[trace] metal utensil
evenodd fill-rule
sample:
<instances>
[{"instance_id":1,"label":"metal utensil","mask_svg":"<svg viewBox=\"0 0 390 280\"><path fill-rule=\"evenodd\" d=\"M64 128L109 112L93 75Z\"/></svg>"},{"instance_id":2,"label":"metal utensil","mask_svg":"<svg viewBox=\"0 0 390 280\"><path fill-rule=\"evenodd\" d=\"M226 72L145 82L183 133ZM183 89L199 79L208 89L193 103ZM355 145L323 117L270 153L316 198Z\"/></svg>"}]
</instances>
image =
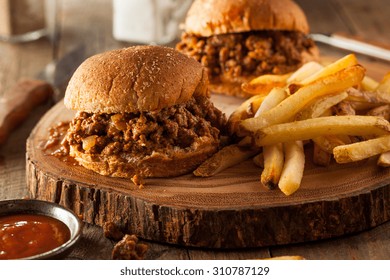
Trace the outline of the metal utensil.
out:
<instances>
[{"instance_id":1,"label":"metal utensil","mask_svg":"<svg viewBox=\"0 0 390 280\"><path fill-rule=\"evenodd\" d=\"M342 49L362 54L390 62L390 50L385 48L381 47L354 39L345 37L337 34L332 34L328 35L324 34L311 34L308 36L316 42L324 43L325 44Z\"/></svg>"},{"instance_id":2,"label":"metal utensil","mask_svg":"<svg viewBox=\"0 0 390 280\"><path fill-rule=\"evenodd\" d=\"M46 81L54 87L54 100L58 101L62 98L67 84L74 72L77 68L85 59L87 57L86 52L86 48L84 44L80 44L68 52L62 57L60 59L56 59L47 64L45 68L37 75L37 79Z\"/></svg>"}]
</instances>

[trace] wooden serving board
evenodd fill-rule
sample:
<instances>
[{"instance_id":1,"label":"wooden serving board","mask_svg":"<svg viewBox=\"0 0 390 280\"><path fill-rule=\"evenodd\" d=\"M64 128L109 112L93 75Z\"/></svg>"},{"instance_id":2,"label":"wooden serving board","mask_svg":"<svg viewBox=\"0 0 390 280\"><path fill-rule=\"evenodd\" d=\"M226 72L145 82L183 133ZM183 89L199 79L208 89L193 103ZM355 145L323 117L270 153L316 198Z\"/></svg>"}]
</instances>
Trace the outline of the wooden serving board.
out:
<instances>
[{"instance_id":1,"label":"wooden serving board","mask_svg":"<svg viewBox=\"0 0 390 280\"><path fill-rule=\"evenodd\" d=\"M61 101L47 113L36 126L27 141L26 167L27 171L27 184L31 197L56 202L68 207L81 216L85 222L101 226L106 222L114 222L127 231L149 240L188 246L212 248L242 248L294 243L329 238L362 231L376 226L390 220L390 168L385 169L376 166L375 159L352 164L338 165L334 164L326 168L311 164L311 154L307 152L305 171L301 187L297 192L288 197L277 190L267 190L261 187L259 181L261 170L249 160L210 178L198 178L191 174L169 179L147 179L144 189L137 189L129 179L112 178L99 175L80 166L72 165L47 154L42 147L48 137L48 129L59 122L71 120L75 112L66 110ZM212 96L215 105L228 115L244 100L225 96ZM378 80L390 69L390 65L374 62L364 61L368 75ZM334 61L334 57L325 57L325 61Z\"/></svg>"},{"instance_id":2,"label":"wooden serving board","mask_svg":"<svg viewBox=\"0 0 390 280\"><path fill-rule=\"evenodd\" d=\"M277 190L267 190L261 187L259 182L260 170L249 160L210 178L198 178L191 174L169 179L147 179L144 189L136 188L129 179L113 178L99 175L82 167L67 163L53 156L48 155L42 147L48 136L48 129L61 121L69 121L74 114L60 102L43 117L31 134L27 142L27 185L33 198L52 201L68 207L81 216L85 222L102 226L105 222L112 221L128 231L149 240L189 246L215 248L235 248L254 247L310 241L344 235L372 228L390 219L390 168L379 168L373 160L353 164L335 165L325 168L312 165L308 154L302 185L296 193L288 197ZM214 99L215 104L228 113L242 100L217 95Z\"/></svg>"}]
</instances>

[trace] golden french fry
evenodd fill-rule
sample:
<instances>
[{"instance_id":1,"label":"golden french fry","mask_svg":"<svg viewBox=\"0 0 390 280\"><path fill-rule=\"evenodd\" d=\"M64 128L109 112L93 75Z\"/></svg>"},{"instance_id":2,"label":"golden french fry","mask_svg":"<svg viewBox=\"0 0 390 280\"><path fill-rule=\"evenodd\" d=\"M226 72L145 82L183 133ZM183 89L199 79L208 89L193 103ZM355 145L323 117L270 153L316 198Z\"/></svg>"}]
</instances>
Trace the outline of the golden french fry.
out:
<instances>
[{"instance_id":1,"label":"golden french fry","mask_svg":"<svg viewBox=\"0 0 390 280\"><path fill-rule=\"evenodd\" d=\"M332 75L340 71L341 70L358 64L357 57L353 54L349 54L338 60L328 65L319 71L310 76L302 81L301 84L307 84L311 83L316 80Z\"/></svg>"},{"instance_id":2,"label":"golden french fry","mask_svg":"<svg viewBox=\"0 0 390 280\"><path fill-rule=\"evenodd\" d=\"M313 138L312 140L316 146L317 146L327 153L331 154L333 153L333 149L338 146L352 143L350 137L347 135L323 135L325 136L321 136Z\"/></svg>"},{"instance_id":3,"label":"golden french fry","mask_svg":"<svg viewBox=\"0 0 390 280\"><path fill-rule=\"evenodd\" d=\"M241 87L243 91L244 91L251 94L258 95L266 95L275 87L283 87L287 84L287 79L290 77L291 73L287 73L289 74L278 75L274 74L268 74L262 75L252 80L248 83L243 83Z\"/></svg>"},{"instance_id":4,"label":"golden french fry","mask_svg":"<svg viewBox=\"0 0 390 280\"><path fill-rule=\"evenodd\" d=\"M255 115L256 116L260 113L267 111L271 109L277 105L288 96L288 93L283 89L279 88L275 88L271 90L271 91L264 99L257 111ZM247 136L240 140L239 145L240 146L250 146L252 142L250 137ZM238 130L235 131L238 132Z\"/></svg>"},{"instance_id":5,"label":"golden french fry","mask_svg":"<svg viewBox=\"0 0 390 280\"><path fill-rule=\"evenodd\" d=\"M382 117L387 120L389 121L390 119L390 105L386 104L388 105L384 105L376 107L370 110L365 114L367 115L374 116L378 116Z\"/></svg>"},{"instance_id":6,"label":"golden french fry","mask_svg":"<svg viewBox=\"0 0 390 280\"><path fill-rule=\"evenodd\" d=\"M322 149L318 145L314 143L313 148L313 163L320 166L327 166L330 164L332 156L332 154Z\"/></svg>"},{"instance_id":7,"label":"golden french fry","mask_svg":"<svg viewBox=\"0 0 390 280\"><path fill-rule=\"evenodd\" d=\"M305 258L301 256L295 255L297 256L281 256L268 258L264 258L261 260L305 260Z\"/></svg>"},{"instance_id":8,"label":"golden french fry","mask_svg":"<svg viewBox=\"0 0 390 280\"><path fill-rule=\"evenodd\" d=\"M382 93L386 93L390 94L390 72L383 77L383 78L375 90L377 92Z\"/></svg>"},{"instance_id":9,"label":"golden french fry","mask_svg":"<svg viewBox=\"0 0 390 280\"><path fill-rule=\"evenodd\" d=\"M241 122L240 126L239 133L245 135L267 126L293 120L298 112L308 104L319 97L344 91L350 87L359 83L364 76L365 69L359 65L355 65L344 69L336 73L318 80L301 88L294 94L284 100L275 107L270 110L263 113L257 117L247 119Z\"/></svg>"},{"instance_id":10,"label":"golden french fry","mask_svg":"<svg viewBox=\"0 0 390 280\"><path fill-rule=\"evenodd\" d=\"M379 166L386 167L390 167L390 151L388 152L382 153L378 159L377 163Z\"/></svg>"},{"instance_id":11,"label":"golden french fry","mask_svg":"<svg viewBox=\"0 0 390 280\"><path fill-rule=\"evenodd\" d=\"M304 168L305 162L305 156L302 141L297 141L291 142L284 143L285 161L281 176L278 185L279 189L286 195L290 195L294 193L300 186L303 175Z\"/></svg>"},{"instance_id":12,"label":"golden french fry","mask_svg":"<svg viewBox=\"0 0 390 280\"><path fill-rule=\"evenodd\" d=\"M303 65L293 73L292 74L287 80L287 84L298 83L300 83L305 79L320 71L320 70L324 68L322 65L317 62L311 61L312 62L308 62Z\"/></svg>"},{"instance_id":13,"label":"golden french fry","mask_svg":"<svg viewBox=\"0 0 390 280\"><path fill-rule=\"evenodd\" d=\"M386 100L390 100L390 72L388 73L387 73L379 84L375 91L379 96ZM389 101L388 103L390 103Z\"/></svg>"},{"instance_id":14,"label":"golden french fry","mask_svg":"<svg viewBox=\"0 0 390 280\"><path fill-rule=\"evenodd\" d=\"M261 183L268 188L271 189L275 188L278 184L282 171L284 162L284 158L283 145L280 143L268 146L264 146L263 149L264 168L261 174Z\"/></svg>"},{"instance_id":15,"label":"golden french fry","mask_svg":"<svg viewBox=\"0 0 390 280\"><path fill-rule=\"evenodd\" d=\"M249 149L240 147L234 144L225 147L220 150L200 165L193 173L195 176L206 177L212 176L230 167L242 162L258 153L260 151L257 149Z\"/></svg>"},{"instance_id":16,"label":"golden french fry","mask_svg":"<svg viewBox=\"0 0 390 280\"><path fill-rule=\"evenodd\" d=\"M306 107L301 111L297 114L296 120L301 120L323 116L328 110L348 97L348 95L344 90L343 92L328 96L322 97L316 100L310 105Z\"/></svg>"},{"instance_id":17,"label":"golden french fry","mask_svg":"<svg viewBox=\"0 0 390 280\"><path fill-rule=\"evenodd\" d=\"M375 80L367 76L365 76L362 81L361 83L361 87L363 91L368 91L373 92L378 86L379 84L380 83Z\"/></svg>"},{"instance_id":18,"label":"golden french fry","mask_svg":"<svg viewBox=\"0 0 390 280\"><path fill-rule=\"evenodd\" d=\"M364 141L342 146L335 147L333 151L334 157L337 163L345 163L357 161L361 160L383 153L390 151L390 135L386 135L381 137Z\"/></svg>"},{"instance_id":19,"label":"golden french fry","mask_svg":"<svg viewBox=\"0 0 390 280\"><path fill-rule=\"evenodd\" d=\"M338 116L322 117L293 122L274 125L260 129L256 131L254 139L257 146L261 146L270 145L282 142L313 139L320 136L329 135L355 135L360 136L369 135L378 136L385 135L390 133L390 123L381 117L356 115L354 116Z\"/></svg>"},{"instance_id":20,"label":"golden french fry","mask_svg":"<svg viewBox=\"0 0 390 280\"><path fill-rule=\"evenodd\" d=\"M255 117L256 117L265 112L268 111L276 106L281 102L288 97L288 94L286 90L281 88L273 88L270 93L266 96L258 109L255 115Z\"/></svg>"},{"instance_id":21,"label":"golden french fry","mask_svg":"<svg viewBox=\"0 0 390 280\"><path fill-rule=\"evenodd\" d=\"M241 121L250 117L253 117L259 108L265 97L263 96L258 96L258 95L250 98L246 100L236 109L234 111L229 117L228 122L228 132L232 135L236 132L238 128Z\"/></svg>"}]
</instances>

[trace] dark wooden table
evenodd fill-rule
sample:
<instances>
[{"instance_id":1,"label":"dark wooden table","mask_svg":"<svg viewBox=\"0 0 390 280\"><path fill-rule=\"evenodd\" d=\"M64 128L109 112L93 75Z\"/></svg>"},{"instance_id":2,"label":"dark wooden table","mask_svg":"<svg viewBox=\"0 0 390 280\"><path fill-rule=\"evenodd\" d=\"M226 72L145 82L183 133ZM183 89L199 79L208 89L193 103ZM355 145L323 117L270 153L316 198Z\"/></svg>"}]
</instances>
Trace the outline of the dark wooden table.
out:
<instances>
[{"instance_id":1,"label":"dark wooden table","mask_svg":"<svg viewBox=\"0 0 390 280\"><path fill-rule=\"evenodd\" d=\"M60 34L53 45L46 39L20 44L12 44L0 42L0 96L13 85L20 77L33 77L51 61L62 56L80 44L85 44L87 53L92 54L106 50L128 46L129 43L117 42L112 35L112 9L111 0L59 1L58 25ZM211 250L186 248L144 241L149 245L146 259L255 259L286 255L300 255L308 259L390 259L390 221L371 230L339 238L309 243L241 250ZM306 13L313 33L328 33L339 32L363 38L368 41L372 41L390 45L390 34L388 33L390 24L390 5L384 0L330 0L326 1L314 0L297 0ZM25 172L25 142L31 130L43 114L50 108L50 103L36 109L27 121L12 134L6 144L0 147L0 200L19 198L27 196ZM102 230L96 226L86 225L81 242L68 258L73 259L110 259L113 242L103 237ZM361 63L372 63L382 66L377 69L372 69L372 76L378 79L385 74L387 67L390 72L390 63L375 61L363 56L358 56ZM341 57L348 52L320 45L322 56Z\"/></svg>"}]
</instances>

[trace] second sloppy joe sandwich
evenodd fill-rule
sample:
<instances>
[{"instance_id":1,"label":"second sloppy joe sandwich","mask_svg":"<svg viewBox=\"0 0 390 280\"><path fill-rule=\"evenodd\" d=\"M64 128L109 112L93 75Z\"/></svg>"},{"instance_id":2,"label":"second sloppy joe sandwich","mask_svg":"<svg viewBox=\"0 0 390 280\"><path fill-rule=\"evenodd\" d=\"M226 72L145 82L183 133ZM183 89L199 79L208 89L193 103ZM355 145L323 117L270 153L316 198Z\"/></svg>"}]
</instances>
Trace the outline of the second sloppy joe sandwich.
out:
<instances>
[{"instance_id":1,"label":"second sloppy joe sandwich","mask_svg":"<svg viewBox=\"0 0 390 280\"><path fill-rule=\"evenodd\" d=\"M248 82L259 75L268 74L282 74L294 71L305 62L318 59L318 50L313 41L308 37L309 27L305 14L299 6L291 0L195 0L189 10L184 23L184 30L180 42L175 46L178 50L198 60L208 70L211 92L229 95L246 97L246 93L241 90L241 83Z\"/></svg>"},{"instance_id":2,"label":"second sloppy joe sandwich","mask_svg":"<svg viewBox=\"0 0 390 280\"><path fill-rule=\"evenodd\" d=\"M117 177L139 178L156 177L171 177L191 172L201 163L219 149L221 132L225 126L226 118L210 101L207 87L208 79L203 67L194 60L170 48L154 46L137 46L124 49L109 51L91 57L81 64L72 77L66 90L64 102L66 107L78 111L72 121L63 143L70 155L76 159L81 165L100 174Z\"/></svg>"}]
</instances>

